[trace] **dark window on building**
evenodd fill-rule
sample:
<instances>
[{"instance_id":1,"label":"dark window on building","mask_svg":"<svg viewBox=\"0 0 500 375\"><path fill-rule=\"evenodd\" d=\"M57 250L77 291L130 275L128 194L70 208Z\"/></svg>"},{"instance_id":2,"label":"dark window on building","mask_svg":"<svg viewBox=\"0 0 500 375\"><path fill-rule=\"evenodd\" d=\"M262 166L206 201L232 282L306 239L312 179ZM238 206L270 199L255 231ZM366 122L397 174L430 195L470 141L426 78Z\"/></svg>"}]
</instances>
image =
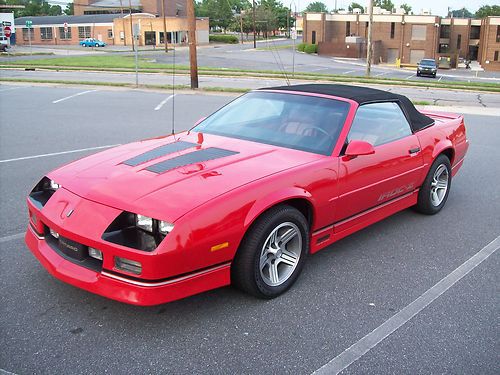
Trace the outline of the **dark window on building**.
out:
<instances>
[{"instance_id":1,"label":"dark window on building","mask_svg":"<svg viewBox=\"0 0 500 375\"><path fill-rule=\"evenodd\" d=\"M395 22L391 22L390 38L393 39L394 39L395 33Z\"/></svg>"},{"instance_id":2,"label":"dark window on building","mask_svg":"<svg viewBox=\"0 0 500 375\"><path fill-rule=\"evenodd\" d=\"M440 38L450 38L450 25L441 25L440 30Z\"/></svg>"},{"instance_id":3,"label":"dark window on building","mask_svg":"<svg viewBox=\"0 0 500 375\"><path fill-rule=\"evenodd\" d=\"M497 28L496 37L496 41L497 43L500 42L500 25L498 25Z\"/></svg>"},{"instance_id":4,"label":"dark window on building","mask_svg":"<svg viewBox=\"0 0 500 375\"><path fill-rule=\"evenodd\" d=\"M350 23L348 20L346 23L346 36L350 36L351 33L350 28Z\"/></svg>"},{"instance_id":5,"label":"dark window on building","mask_svg":"<svg viewBox=\"0 0 500 375\"><path fill-rule=\"evenodd\" d=\"M34 38L34 30L33 28L29 28L30 33L28 35L28 28L23 28L22 30L23 40L28 41L31 35L31 40L35 39Z\"/></svg>"},{"instance_id":6,"label":"dark window on building","mask_svg":"<svg viewBox=\"0 0 500 375\"><path fill-rule=\"evenodd\" d=\"M107 30L108 34L108 38L111 39L113 38L113 30L111 29L109 29Z\"/></svg>"},{"instance_id":7,"label":"dark window on building","mask_svg":"<svg viewBox=\"0 0 500 375\"><path fill-rule=\"evenodd\" d=\"M481 27L479 26L471 26L470 33L470 39L480 39L480 33Z\"/></svg>"},{"instance_id":8,"label":"dark window on building","mask_svg":"<svg viewBox=\"0 0 500 375\"><path fill-rule=\"evenodd\" d=\"M461 48L461 34L458 34L457 38L457 42L456 46L457 50L460 50Z\"/></svg>"},{"instance_id":9,"label":"dark window on building","mask_svg":"<svg viewBox=\"0 0 500 375\"><path fill-rule=\"evenodd\" d=\"M91 36L91 27L89 26L79 26L78 29L78 38L81 39L90 38Z\"/></svg>"},{"instance_id":10,"label":"dark window on building","mask_svg":"<svg viewBox=\"0 0 500 375\"><path fill-rule=\"evenodd\" d=\"M494 56L494 61L499 61L499 51L495 51Z\"/></svg>"},{"instance_id":11,"label":"dark window on building","mask_svg":"<svg viewBox=\"0 0 500 375\"><path fill-rule=\"evenodd\" d=\"M41 27L40 30L41 39L44 40L48 40L53 39L53 36L52 27Z\"/></svg>"},{"instance_id":12,"label":"dark window on building","mask_svg":"<svg viewBox=\"0 0 500 375\"><path fill-rule=\"evenodd\" d=\"M72 39L71 29L73 28L69 27L67 28L67 32L65 32L64 27L59 27L59 37L61 40L65 40Z\"/></svg>"},{"instance_id":13,"label":"dark window on building","mask_svg":"<svg viewBox=\"0 0 500 375\"><path fill-rule=\"evenodd\" d=\"M449 51L449 45L447 44L439 44L439 48L438 52L441 53L448 53Z\"/></svg>"},{"instance_id":14,"label":"dark window on building","mask_svg":"<svg viewBox=\"0 0 500 375\"><path fill-rule=\"evenodd\" d=\"M311 42L312 44L316 44L316 31L312 31Z\"/></svg>"}]
</instances>

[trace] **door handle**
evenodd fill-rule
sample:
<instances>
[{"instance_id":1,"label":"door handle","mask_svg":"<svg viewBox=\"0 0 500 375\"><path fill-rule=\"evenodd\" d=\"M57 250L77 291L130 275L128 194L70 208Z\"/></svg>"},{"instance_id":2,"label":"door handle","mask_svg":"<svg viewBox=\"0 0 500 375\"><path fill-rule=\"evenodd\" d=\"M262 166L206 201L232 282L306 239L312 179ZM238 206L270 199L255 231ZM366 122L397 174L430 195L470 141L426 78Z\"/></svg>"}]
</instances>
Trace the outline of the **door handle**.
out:
<instances>
[{"instance_id":1,"label":"door handle","mask_svg":"<svg viewBox=\"0 0 500 375\"><path fill-rule=\"evenodd\" d=\"M409 149L409 153L411 154L415 154L421 151L421 148L419 147L416 147Z\"/></svg>"}]
</instances>

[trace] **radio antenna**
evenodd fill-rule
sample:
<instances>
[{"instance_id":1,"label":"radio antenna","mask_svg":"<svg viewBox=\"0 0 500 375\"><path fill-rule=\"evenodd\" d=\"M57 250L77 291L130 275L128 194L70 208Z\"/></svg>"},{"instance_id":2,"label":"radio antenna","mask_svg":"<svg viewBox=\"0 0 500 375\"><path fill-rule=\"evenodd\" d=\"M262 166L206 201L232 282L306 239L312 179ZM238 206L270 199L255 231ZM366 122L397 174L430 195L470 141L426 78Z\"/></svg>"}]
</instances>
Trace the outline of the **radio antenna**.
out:
<instances>
[{"instance_id":1,"label":"radio antenna","mask_svg":"<svg viewBox=\"0 0 500 375\"><path fill-rule=\"evenodd\" d=\"M172 76L172 126L172 134L174 137L174 141L175 139L175 70L176 62L175 58L176 56L175 51L176 53L175 43L172 43L173 47L173 55ZM166 42L166 34L165 36L165 44Z\"/></svg>"}]
</instances>

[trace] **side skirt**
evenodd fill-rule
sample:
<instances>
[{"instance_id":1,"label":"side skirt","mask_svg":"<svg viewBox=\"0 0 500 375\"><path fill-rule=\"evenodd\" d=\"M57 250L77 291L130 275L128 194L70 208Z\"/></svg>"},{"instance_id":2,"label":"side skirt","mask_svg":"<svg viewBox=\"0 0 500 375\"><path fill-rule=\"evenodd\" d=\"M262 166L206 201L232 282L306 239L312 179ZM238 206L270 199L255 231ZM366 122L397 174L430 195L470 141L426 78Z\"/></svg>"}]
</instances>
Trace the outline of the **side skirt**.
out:
<instances>
[{"instance_id":1,"label":"side skirt","mask_svg":"<svg viewBox=\"0 0 500 375\"><path fill-rule=\"evenodd\" d=\"M419 191L416 190L373 208L319 230L312 234L311 243L311 254L316 252L347 236L400 211L415 205L417 201Z\"/></svg>"}]
</instances>

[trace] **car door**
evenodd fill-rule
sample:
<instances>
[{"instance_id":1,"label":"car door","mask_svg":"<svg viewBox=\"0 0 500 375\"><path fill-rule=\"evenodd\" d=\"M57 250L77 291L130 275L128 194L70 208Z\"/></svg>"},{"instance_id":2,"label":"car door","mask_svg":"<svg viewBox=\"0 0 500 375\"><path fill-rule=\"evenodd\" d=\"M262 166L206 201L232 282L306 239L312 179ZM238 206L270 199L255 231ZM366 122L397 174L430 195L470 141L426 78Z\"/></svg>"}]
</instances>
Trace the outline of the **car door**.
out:
<instances>
[{"instance_id":1,"label":"car door","mask_svg":"<svg viewBox=\"0 0 500 375\"><path fill-rule=\"evenodd\" d=\"M338 203L335 216L336 222L360 213L406 194L414 190L423 172L423 163L418 138L412 133L409 123L397 102L382 102L367 104L360 106L357 111L346 140L346 144L354 140L366 141L374 146L375 154L353 157L343 156L339 157L339 192Z\"/></svg>"}]
</instances>

